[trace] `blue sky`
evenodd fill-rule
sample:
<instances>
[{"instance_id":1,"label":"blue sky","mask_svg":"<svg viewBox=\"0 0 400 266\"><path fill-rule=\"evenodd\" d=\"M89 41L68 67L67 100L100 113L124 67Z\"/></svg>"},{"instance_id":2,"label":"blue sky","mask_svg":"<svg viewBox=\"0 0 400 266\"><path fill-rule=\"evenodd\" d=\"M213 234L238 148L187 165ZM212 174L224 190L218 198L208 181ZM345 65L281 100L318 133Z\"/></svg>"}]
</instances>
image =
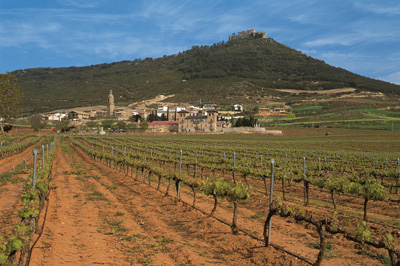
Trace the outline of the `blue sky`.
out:
<instances>
[{"instance_id":1,"label":"blue sky","mask_svg":"<svg viewBox=\"0 0 400 266\"><path fill-rule=\"evenodd\" d=\"M228 40L228 36L235 32L251 29L262 31L275 40L334 66L341 67L358 74L395 83L400 85L400 0L260 0L250 1L228 0L201 0L194 1L174 0L95 0L0 0L0 73L26 68L82 66L151 57L155 58L173 54L189 49L194 45L207 45Z\"/></svg>"}]
</instances>

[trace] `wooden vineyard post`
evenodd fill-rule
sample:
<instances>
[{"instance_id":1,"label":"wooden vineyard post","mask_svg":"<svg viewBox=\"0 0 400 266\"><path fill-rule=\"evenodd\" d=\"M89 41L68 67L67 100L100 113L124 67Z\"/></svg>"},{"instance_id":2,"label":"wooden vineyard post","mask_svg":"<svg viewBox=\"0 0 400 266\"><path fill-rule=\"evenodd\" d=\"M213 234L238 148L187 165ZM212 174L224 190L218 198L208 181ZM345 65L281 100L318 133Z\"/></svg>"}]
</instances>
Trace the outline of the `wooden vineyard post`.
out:
<instances>
[{"instance_id":1,"label":"wooden vineyard post","mask_svg":"<svg viewBox=\"0 0 400 266\"><path fill-rule=\"evenodd\" d=\"M181 184L180 180L181 176L182 164L182 150L180 150L180 156L179 169L179 173L178 180L176 181L177 197L180 202L180 182Z\"/></svg>"},{"instance_id":2,"label":"wooden vineyard post","mask_svg":"<svg viewBox=\"0 0 400 266\"><path fill-rule=\"evenodd\" d=\"M36 171L37 157L38 151L35 149L33 152L34 157L33 172L33 178L32 185L33 191L35 191L35 187L36 175Z\"/></svg>"},{"instance_id":3,"label":"wooden vineyard post","mask_svg":"<svg viewBox=\"0 0 400 266\"><path fill-rule=\"evenodd\" d=\"M398 171L399 177L398 181L400 182L400 158L398 158L397 162L398 160Z\"/></svg>"},{"instance_id":4,"label":"wooden vineyard post","mask_svg":"<svg viewBox=\"0 0 400 266\"><path fill-rule=\"evenodd\" d=\"M49 158L49 146L47 143L46 147L47 159L48 161Z\"/></svg>"},{"instance_id":5,"label":"wooden vineyard post","mask_svg":"<svg viewBox=\"0 0 400 266\"><path fill-rule=\"evenodd\" d=\"M42 169L44 169L45 159L44 145L42 145Z\"/></svg>"},{"instance_id":6,"label":"wooden vineyard post","mask_svg":"<svg viewBox=\"0 0 400 266\"><path fill-rule=\"evenodd\" d=\"M123 169L125 173L126 163L125 159L126 157L126 153L127 149L125 145L124 150L124 158Z\"/></svg>"},{"instance_id":7,"label":"wooden vineyard post","mask_svg":"<svg viewBox=\"0 0 400 266\"><path fill-rule=\"evenodd\" d=\"M235 177L235 173L236 161L236 154L234 151L234 160L232 174L234 183L236 183Z\"/></svg>"},{"instance_id":8,"label":"wooden vineyard post","mask_svg":"<svg viewBox=\"0 0 400 266\"><path fill-rule=\"evenodd\" d=\"M113 159L111 159L110 166L112 169L113 165ZM112 145L112 158L114 154L114 148Z\"/></svg>"},{"instance_id":9,"label":"wooden vineyard post","mask_svg":"<svg viewBox=\"0 0 400 266\"><path fill-rule=\"evenodd\" d=\"M142 171L142 183L146 182L145 181L145 167L146 161L147 147L145 150L144 159Z\"/></svg>"},{"instance_id":10,"label":"wooden vineyard post","mask_svg":"<svg viewBox=\"0 0 400 266\"><path fill-rule=\"evenodd\" d=\"M273 189L274 171L274 163L275 163L274 159L271 159L271 174L270 191L270 195L269 210L273 209L272 208L273 194ZM271 220L270 218L268 225L268 236L266 244L267 248L270 244L271 234Z\"/></svg>"},{"instance_id":11,"label":"wooden vineyard post","mask_svg":"<svg viewBox=\"0 0 400 266\"><path fill-rule=\"evenodd\" d=\"M194 173L193 179L194 178L196 177L197 169L198 158L197 157L198 155L196 150L195 164Z\"/></svg>"},{"instance_id":12,"label":"wooden vineyard post","mask_svg":"<svg viewBox=\"0 0 400 266\"><path fill-rule=\"evenodd\" d=\"M399 185L400 183L400 159L399 157L397 161L398 163L398 180L397 181ZM396 194L398 189L396 186Z\"/></svg>"},{"instance_id":13,"label":"wooden vineyard post","mask_svg":"<svg viewBox=\"0 0 400 266\"><path fill-rule=\"evenodd\" d=\"M318 160L319 174L321 171L321 161L319 156Z\"/></svg>"},{"instance_id":14,"label":"wooden vineyard post","mask_svg":"<svg viewBox=\"0 0 400 266\"><path fill-rule=\"evenodd\" d=\"M303 175L304 191L304 203L306 206L306 157L303 157Z\"/></svg>"}]
</instances>

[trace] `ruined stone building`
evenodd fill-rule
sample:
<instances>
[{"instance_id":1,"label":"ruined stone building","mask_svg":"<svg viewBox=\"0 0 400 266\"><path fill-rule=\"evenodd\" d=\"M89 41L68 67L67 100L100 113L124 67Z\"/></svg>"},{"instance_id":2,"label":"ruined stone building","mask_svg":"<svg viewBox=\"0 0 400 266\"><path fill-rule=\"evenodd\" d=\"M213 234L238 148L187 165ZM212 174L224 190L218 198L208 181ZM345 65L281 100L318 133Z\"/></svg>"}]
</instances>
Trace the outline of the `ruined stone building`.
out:
<instances>
[{"instance_id":1,"label":"ruined stone building","mask_svg":"<svg viewBox=\"0 0 400 266\"><path fill-rule=\"evenodd\" d=\"M250 39L255 38L266 39L267 37L265 33L266 32L257 32L253 29L250 29L250 30L239 32L238 35L235 35L229 36L229 41L239 40L244 39Z\"/></svg>"}]
</instances>

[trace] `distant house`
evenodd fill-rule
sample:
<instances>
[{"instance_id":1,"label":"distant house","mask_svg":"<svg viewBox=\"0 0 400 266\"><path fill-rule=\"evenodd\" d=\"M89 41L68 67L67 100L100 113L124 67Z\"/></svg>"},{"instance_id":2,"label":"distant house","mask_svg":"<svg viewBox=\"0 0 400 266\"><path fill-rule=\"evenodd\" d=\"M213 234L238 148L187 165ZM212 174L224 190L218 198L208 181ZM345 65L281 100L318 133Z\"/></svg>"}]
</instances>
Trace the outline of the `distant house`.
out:
<instances>
[{"instance_id":1,"label":"distant house","mask_svg":"<svg viewBox=\"0 0 400 266\"><path fill-rule=\"evenodd\" d=\"M74 111L70 111L68 114L68 119L75 120L82 120L87 119L91 116L88 113L84 112Z\"/></svg>"},{"instance_id":2,"label":"distant house","mask_svg":"<svg viewBox=\"0 0 400 266\"><path fill-rule=\"evenodd\" d=\"M217 109L217 105L214 103L204 103L203 108L203 110L213 110Z\"/></svg>"},{"instance_id":3,"label":"distant house","mask_svg":"<svg viewBox=\"0 0 400 266\"><path fill-rule=\"evenodd\" d=\"M285 115L286 113L286 109L284 108L259 108L259 112L258 115L261 116L276 116Z\"/></svg>"},{"instance_id":4,"label":"distant house","mask_svg":"<svg viewBox=\"0 0 400 266\"><path fill-rule=\"evenodd\" d=\"M168 132L178 132L178 125L179 125L178 121L154 121L150 123L148 123L148 131L153 132L157 132L161 133Z\"/></svg>"},{"instance_id":5,"label":"distant house","mask_svg":"<svg viewBox=\"0 0 400 266\"><path fill-rule=\"evenodd\" d=\"M103 117L107 116L107 110L94 110L93 112L95 113L95 117Z\"/></svg>"},{"instance_id":6,"label":"distant house","mask_svg":"<svg viewBox=\"0 0 400 266\"><path fill-rule=\"evenodd\" d=\"M243 110L243 105L238 104L234 104L236 105L233 105L233 111L237 111L242 112Z\"/></svg>"},{"instance_id":7,"label":"distant house","mask_svg":"<svg viewBox=\"0 0 400 266\"><path fill-rule=\"evenodd\" d=\"M67 118L67 114L60 113L57 113L53 114L49 114L47 117L48 120L51 121L60 121L66 118Z\"/></svg>"},{"instance_id":8,"label":"distant house","mask_svg":"<svg viewBox=\"0 0 400 266\"><path fill-rule=\"evenodd\" d=\"M118 120L128 120L132 115L133 110L129 108L116 108L114 111L115 118L116 116Z\"/></svg>"},{"instance_id":9,"label":"distant house","mask_svg":"<svg viewBox=\"0 0 400 266\"><path fill-rule=\"evenodd\" d=\"M138 109L133 112L139 113L137 114L143 119L147 119L147 117L150 113L151 115L151 109L144 107L139 109Z\"/></svg>"},{"instance_id":10,"label":"distant house","mask_svg":"<svg viewBox=\"0 0 400 266\"><path fill-rule=\"evenodd\" d=\"M262 115L270 115L273 111L273 109L271 108L259 108L259 114Z\"/></svg>"},{"instance_id":11,"label":"distant house","mask_svg":"<svg viewBox=\"0 0 400 266\"><path fill-rule=\"evenodd\" d=\"M273 111L275 112L282 113L286 113L286 109L284 108L274 108Z\"/></svg>"}]
</instances>

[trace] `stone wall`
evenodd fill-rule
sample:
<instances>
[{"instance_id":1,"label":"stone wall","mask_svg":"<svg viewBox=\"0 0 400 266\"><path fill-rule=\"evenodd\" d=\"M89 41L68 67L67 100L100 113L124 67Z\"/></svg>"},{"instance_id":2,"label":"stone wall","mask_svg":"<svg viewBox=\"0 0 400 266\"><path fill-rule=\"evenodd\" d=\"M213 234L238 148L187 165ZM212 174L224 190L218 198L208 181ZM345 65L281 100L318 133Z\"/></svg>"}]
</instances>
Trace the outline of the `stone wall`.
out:
<instances>
[{"instance_id":1,"label":"stone wall","mask_svg":"<svg viewBox=\"0 0 400 266\"><path fill-rule=\"evenodd\" d=\"M253 134L257 134L276 135L282 135L282 131L276 130L266 130L265 128L255 127L257 128L247 127L234 127L232 128L224 128L223 131L224 133L245 134L243 133Z\"/></svg>"}]
</instances>

